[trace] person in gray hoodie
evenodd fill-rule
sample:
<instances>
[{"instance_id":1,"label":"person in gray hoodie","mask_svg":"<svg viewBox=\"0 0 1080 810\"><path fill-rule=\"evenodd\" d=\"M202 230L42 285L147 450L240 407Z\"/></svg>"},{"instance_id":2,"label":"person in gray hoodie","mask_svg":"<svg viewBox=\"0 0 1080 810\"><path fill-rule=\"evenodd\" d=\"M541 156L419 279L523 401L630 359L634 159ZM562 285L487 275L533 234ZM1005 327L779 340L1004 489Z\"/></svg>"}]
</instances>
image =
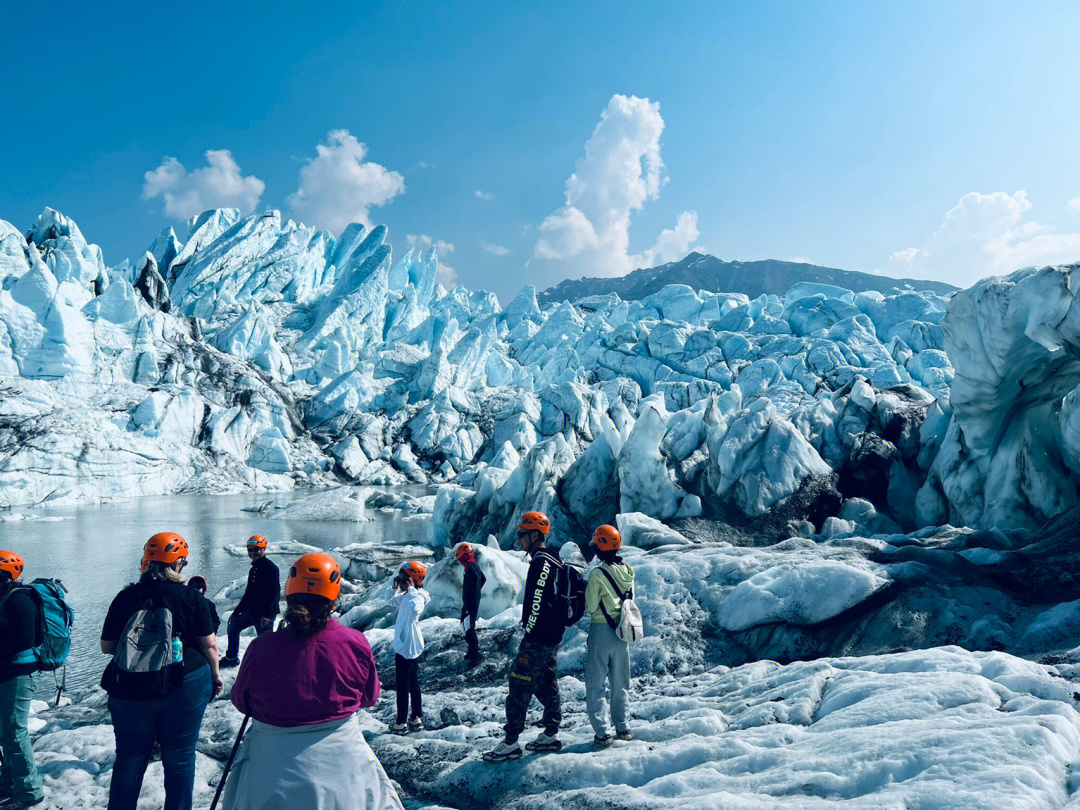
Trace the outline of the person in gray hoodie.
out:
<instances>
[{"instance_id":1,"label":"person in gray hoodie","mask_svg":"<svg viewBox=\"0 0 1080 810\"><path fill-rule=\"evenodd\" d=\"M624 562L619 554L622 543L621 534L611 525L602 525L595 530L592 540L599 564L590 570L586 590L586 611L592 617L587 639L585 678L587 715L595 733L594 744L605 747L610 746L616 738L629 741L633 737L627 725L627 709L630 672L629 644L618 637L615 630L620 620L623 599L633 594L634 570ZM606 701L607 684L611 693L610 707L611 725L608 721Z\"/></svg>"}]
</instances>

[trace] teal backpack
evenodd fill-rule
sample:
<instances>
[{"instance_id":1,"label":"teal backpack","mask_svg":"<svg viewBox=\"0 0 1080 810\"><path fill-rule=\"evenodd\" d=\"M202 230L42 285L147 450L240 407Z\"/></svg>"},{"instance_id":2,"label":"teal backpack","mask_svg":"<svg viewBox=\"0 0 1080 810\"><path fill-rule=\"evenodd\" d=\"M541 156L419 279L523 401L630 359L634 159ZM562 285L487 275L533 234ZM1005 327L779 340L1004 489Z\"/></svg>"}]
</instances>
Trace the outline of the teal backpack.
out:
<instances>
[{"instance_id":1,"label":"teal backpack","mask_svg":"<svg viewBox=\"0 0 1080 810\"><path fill-rule=\"evenodd\" d=\"M60 581L55 579L37 578L33 582L19 587L29 592L38 608L38 629L35 637L41 639L38 646L17 653L11 660L12 665L35 664L38 671L55 671L64 665L69 654L71 641L71 628L75 613L65 600L66 589ZM0 603L1 612L8 597L18 589L12 588Z\"/></svg>"}]
</instances>

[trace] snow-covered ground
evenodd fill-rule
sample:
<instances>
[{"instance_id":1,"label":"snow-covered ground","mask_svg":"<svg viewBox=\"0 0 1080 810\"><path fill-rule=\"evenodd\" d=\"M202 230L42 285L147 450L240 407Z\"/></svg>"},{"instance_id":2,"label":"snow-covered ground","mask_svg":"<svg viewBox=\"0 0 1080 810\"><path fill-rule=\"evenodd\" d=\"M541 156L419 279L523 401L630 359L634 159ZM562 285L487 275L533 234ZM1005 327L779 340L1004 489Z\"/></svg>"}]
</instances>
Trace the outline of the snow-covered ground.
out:
<instances>
[{"instance_id":1,"label":"snow-covered ground","mask_svg":"<svg viewBox=\"0 0 1080 810\"><path fill-rule=\"evenodd\" d=\"M487 579L479 628L485 663L467 670L459 622L461 569L449 554L436 561L428 548L386 545L349 546L335 552L351 569L341 604L347 621L363 629L372 643L384 685L384 699L362 720L370 741L412 807L487 808L805 808L1051 808L1080 807L1074 770L1080 766L1080 587L1065 575L1077 567L1077 554L1064 538L1075 536L1080 510L1073 510L1042 531L985 532L949 529L910 535L789 540L763 547L696 535L648 549L627 548L626 557L637 573L637 598L645 620L646 638L632 647L631 727L637 740L596 750L584 711L585 624L567 631L559 657L566 751L501 765L484 764L479 757L501 735L507 666L516 644L525 562L521 554L481 545L476 552ZM98 806L107 789L113 744L102 694L97 690L55 711L35 706L35 748L46 775L50 808ZM403 738L388 733L394 711L388 577L401 559L427 559L432 603L422 625L428 644L422 669L426 730ZM200 739L197 796L206 804L241 718L223 697L210 706ZM144 807L160 805L160 772L149 773ZM240 595L239 580L216 594L223 615ZM562 555L577 556L576 546L566 543Z\"/></svg>"}]
</instances>

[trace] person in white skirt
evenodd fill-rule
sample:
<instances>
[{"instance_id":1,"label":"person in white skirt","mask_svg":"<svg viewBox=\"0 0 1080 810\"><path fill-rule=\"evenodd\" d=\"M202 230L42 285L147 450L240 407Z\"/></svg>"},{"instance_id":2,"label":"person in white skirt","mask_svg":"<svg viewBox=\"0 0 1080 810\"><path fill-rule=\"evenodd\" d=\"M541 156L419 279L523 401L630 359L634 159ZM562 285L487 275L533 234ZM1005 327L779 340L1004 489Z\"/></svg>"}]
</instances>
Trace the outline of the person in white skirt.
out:
<instances>
[{"instance_id":1,"label":"person in white skirt","mask_svg":"<svg viewBox=\"0 0 1080 810\"><path fill-rule=\"evenodd\" d=\"M301 557L290 570L285 589L287 606L284 627L256 638L248 647L230 696L234 705L253 721L245 736L224 790L223 807L227 810L277 810L282 807L309 810L404 810L395 788L363 736L355 713L378 702L380 685L370 646L362 633L344 626L330 616L340 592L340 568L331 556L312 552Z\"/></svg>"}]
</instances>

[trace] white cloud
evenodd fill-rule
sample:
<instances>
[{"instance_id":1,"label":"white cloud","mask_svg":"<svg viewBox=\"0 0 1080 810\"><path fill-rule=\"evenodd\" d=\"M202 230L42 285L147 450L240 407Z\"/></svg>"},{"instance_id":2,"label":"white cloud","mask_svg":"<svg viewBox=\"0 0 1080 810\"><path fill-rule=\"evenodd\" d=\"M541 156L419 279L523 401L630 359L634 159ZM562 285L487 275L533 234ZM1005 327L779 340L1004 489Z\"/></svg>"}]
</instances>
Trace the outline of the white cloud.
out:
<instances>
[{"instance_id":1,"label":"white cloud","mask_svg":"<svg viewBox=\"0 0 1080 810\"><path fill-rule=\"evenodd\" d=\"M694 243L700 235L697 226L697 212L685 211L680 214L675 228L663 230L657 239L656 244L642 254L642 259L638 266L649 267L683 258L690 252L690 245Z\"/></svg>"},{"instance_id":2,"label":"white cloud","mask_svg":"<svg viewBox=\"0 0 1080 810\"><path fill-rule=\"evenodd\" d=\"M478 198L484 200L491 200L493 196L491 192L485 192L478 189L474 191L474 195Z\"/></svg>"},{"instance_id":3,"label":"white cloud","mask_svg":"<svg viewBox=\"0 0 1080 810\"><path fill-rule=\"evenodd\" d=\"M584 157L577 161L574 172L566 182L566 205L543 220L530 265L543 261L562 275L620 276L635 268L683 257L698 236L696 213L687 211L680 214L676 227L662 231L653 247L633 256L629 252L629 233L631 213L641 209L648 200L656 199L667 180L660 152L660 137L665 126L657 103L632 96L614 95L586 144Z\"/></svg>"},{"instance_id":4,"label":"white cloud","mask_svg":"<svg viewBox=\"0 0 1080 810\"><path fill-rule=\"evenodd\" d=\"M1080 197L1076 197L1069 201L1067 205L1068 209L1076 212L1080 212Z\"/></svg>"},{"instance_id":5,"label":"white cloud","mask_svg":"<svg viewBox=\"0 0 1080 810\"><path fill-rule=\"evenodd\" d=\"M228 150L208 150L205 154L208 164L189 173L177 158L167 156L157 168L144 174L143 198L148 199L163 197L167 216L183 221L208 209L234 207L247 214L254 211L265 188L265 183L254 176L242 176L240 168Z\"/></svg>"},{"instance_id":6,"label":"white cloud","mask_svg":"<svg viewBox=\"0 0 1080 810\"><path fill-rule=\"evenodd\" d=\"M379 164L365 160L368 148L347 130L339 129L328 132L327 143L316 146L317 156L309 161L300 171L299 189L287 198L287 202L300 218L310 225L325 228L338 235L353 221L372 227L368 212L371 207L386 205L406 189L402 175Z\"/></svg>"},{"instance_id":7,"label":"white cloud","mask_svg":"<svg viewBox=\"0 0 1080 810\"><path fill-rule=\"evenodd\" d=\"M435 239L425 234L416 235L412 234L406 234L406 243L410 249L416 249L423 252L434 248L439 258L436 280L449 290L458 285L458 275L454 268L445 263L444 258L454 253L455 247L452 243L439 239Z\"/></svg>"},{"instance_id":8,"label":"white cloud","mask_svg":"<svg viewBox=\"0 0 1080 810\"><path fill-rule=\"evenodd\" d=\"M966 194L945 216L941 224L922 248L910 247L893 253L885 269L889 275L940 279L966 288L982 277L1007 273L1025 266L1080 261L1080 233L1057 233L1054 228L1026 218L1032 206L1023 189L1011 195L1001 191L988 194L973 192Z\"/></svg>"},{"instance_id":9,"label":"white cloud","mask_svg":"<svg viewBox=\"0 0 1080 810\"><path fill-rule=\"evenodd\" d=\"M512 251L508 248L499 244L489 243L485 241L481 241L480 244L483 250L488 253L495 256L502 257L508 255Z\"/></svg>"}]
</instances>

